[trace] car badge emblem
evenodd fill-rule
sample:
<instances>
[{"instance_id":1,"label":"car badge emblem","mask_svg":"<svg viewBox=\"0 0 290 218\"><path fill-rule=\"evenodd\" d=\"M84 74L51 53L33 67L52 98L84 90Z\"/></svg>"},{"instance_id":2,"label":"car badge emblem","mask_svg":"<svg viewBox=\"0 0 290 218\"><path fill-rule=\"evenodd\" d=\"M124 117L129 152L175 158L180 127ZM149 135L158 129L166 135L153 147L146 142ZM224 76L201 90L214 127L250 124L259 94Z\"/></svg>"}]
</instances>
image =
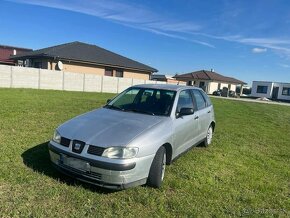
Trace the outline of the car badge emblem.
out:
<instances>
[{"instance_id":1,"label":"car badge emblem","mask_svg":"<svg viewBox=\"0 0 290 218\"><path fill-rule=\"evenodd\" d=\"M74 149L76 150L80 150L81 146L81 144L77 143L74 145Z\"/></svg>"}]
</instances>

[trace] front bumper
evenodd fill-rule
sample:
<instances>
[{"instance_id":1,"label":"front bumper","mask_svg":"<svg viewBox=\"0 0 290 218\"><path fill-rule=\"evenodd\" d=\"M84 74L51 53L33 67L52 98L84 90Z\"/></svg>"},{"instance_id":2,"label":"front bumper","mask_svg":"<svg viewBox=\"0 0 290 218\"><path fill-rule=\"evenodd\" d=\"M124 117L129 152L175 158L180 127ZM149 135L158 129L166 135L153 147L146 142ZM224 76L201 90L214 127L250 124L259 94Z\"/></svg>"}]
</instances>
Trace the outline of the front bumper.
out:
<instances>
[{"instance_id":1,"label":"front bumper","mask_svg":"<svg viewBox=\"0 0 290 218\"><path fill-rule=\"evenodd\" d=\"M152 155L140 158L135 158L131 160L112 160L112 162L105 161L102 159L106 159L110 161L111 160L106 158L100 157L89 157L88 155L76 154L72 152L69 148L62 148L62 146L54 142L50 142L48 145L51 160L55 168L67 175L75 178L82 181L107 188L114 189L123 189L139 185L145 184L149 173L150 167L154 157L154 155ZM78 167L69 165L63 160L64 156L67 160L67 158L72 159L76 161L80 161L85 167L79 170Z\"/></svg>"}]
</instances>

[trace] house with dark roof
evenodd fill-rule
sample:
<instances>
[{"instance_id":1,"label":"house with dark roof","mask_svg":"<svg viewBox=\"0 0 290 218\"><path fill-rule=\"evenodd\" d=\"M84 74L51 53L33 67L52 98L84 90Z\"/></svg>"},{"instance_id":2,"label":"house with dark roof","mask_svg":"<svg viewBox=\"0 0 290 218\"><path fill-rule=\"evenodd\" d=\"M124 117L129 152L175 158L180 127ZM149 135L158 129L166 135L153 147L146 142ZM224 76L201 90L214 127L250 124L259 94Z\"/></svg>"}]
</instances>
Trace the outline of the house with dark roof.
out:
<instances>
[{"instance_id":1,"label":"house with dark roof","mask_svg":"<svg viewBox=\"0 0 290 218\"><path fill-rule=\"evenodd\" d=\"M183 81L187 82L187 85L191 85L199 87L209 94L211 94L215 91L219 89L227 88L228 90L235 91L237 85L242 85L246 84L246 83L240 80L230 77L224 76L211 70L210 71L206 70L201 70L193 72L174 76L177 80Z\"/></svg>"},{"instance_id":2,"label":"house with dark roof","mask_svg":"<svg viewBox=\"0 0 290 218\"><path fill-rule=\"evenodd\" d=\"M22 54L26 52L32 51L32 49L26 48L22 48L13 46L5 45L0 45L0 64L7 65L19 65L23 64L21 62L17 63L13 60L10 59L11 54L12 55L15 55Z\"/></svg>"},{"instance_id":3,"label":"house with dark roof","mask_svg":"<svg viewBox=\"0 0 290 218\"><path fill-rule=\"evenodd\" d=\"M174 78L173 79L173 75L155 74L151 76L151 80L156 81L167 82L165 83L171 84L175 84L184 85L187 83L183 81L179 81Z\"/></svg>"},{"instance_id":4,"label":"house with dark roof","mask_svg":"<svg viewBox=\"0 0 290 218\"><path fill-rule=\"evenodd\" d=\"M27 67L42 68L40 69L58 70L81 73L89 73L104 76L120 77L141 79L148 80L153 73L158 71L156 69L149 66L102 48L98 46L75 41L75 42L67 43L24 53L19 55L15 55L11 57L11 60L19 61L23 61Z\"/></svg>"}]
</instances>

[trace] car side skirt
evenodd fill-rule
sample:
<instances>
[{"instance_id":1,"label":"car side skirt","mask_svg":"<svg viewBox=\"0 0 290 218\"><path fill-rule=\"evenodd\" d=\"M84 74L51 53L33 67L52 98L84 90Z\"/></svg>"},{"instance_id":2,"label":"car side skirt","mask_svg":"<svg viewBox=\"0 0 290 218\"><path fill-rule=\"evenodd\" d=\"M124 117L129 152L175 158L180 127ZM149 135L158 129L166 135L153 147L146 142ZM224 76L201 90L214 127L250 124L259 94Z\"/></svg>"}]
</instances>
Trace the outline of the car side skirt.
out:
<instances>
[{"instance_id":1,"label":"car side skirt","mask_svg":"<svg viewBox=\"0 0 290 218\"><path fill-rule=\"evenodd\" d=\"M175 161L181 156L186 153L194 147L195 147L200 144L204 142L205 139L203 139L201 140L190 147L184 151L182 152L172 159L171 163L173 163Z\"/></svg>"}]
</instances>

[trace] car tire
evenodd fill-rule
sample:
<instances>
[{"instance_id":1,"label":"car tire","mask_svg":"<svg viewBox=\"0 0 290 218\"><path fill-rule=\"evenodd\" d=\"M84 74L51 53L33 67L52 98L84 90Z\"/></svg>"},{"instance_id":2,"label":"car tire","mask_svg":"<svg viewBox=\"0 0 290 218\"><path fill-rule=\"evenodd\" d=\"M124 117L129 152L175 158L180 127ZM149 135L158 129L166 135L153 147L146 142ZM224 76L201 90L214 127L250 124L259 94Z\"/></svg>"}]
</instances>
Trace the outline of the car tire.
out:
<instances>
[{"instance_id":1,"label":"car tire","mask_svg":"<svg viewBox=\"0 0 290 218\"><path fill-rule=\"evenodd\" d=\"M166 150L164 146L162 146L157 151L150 168L149 175L147 179L147 185L151 187L157 188L161 187L161 185L163 181L165 173L166 161Z\"/></svg>"},{"instance_id":2,"label":"car tire","mask_svg":"<svg viewBox=\"0 0 290 218\"><path fill-rule=\"evenodd\" d=\"M211 144L213 135L213 129L212 125L210 125L207 131L206 137L205 137L203 145L205 146L203 147L207 147Z\"/></svg>"}]
</instances>

